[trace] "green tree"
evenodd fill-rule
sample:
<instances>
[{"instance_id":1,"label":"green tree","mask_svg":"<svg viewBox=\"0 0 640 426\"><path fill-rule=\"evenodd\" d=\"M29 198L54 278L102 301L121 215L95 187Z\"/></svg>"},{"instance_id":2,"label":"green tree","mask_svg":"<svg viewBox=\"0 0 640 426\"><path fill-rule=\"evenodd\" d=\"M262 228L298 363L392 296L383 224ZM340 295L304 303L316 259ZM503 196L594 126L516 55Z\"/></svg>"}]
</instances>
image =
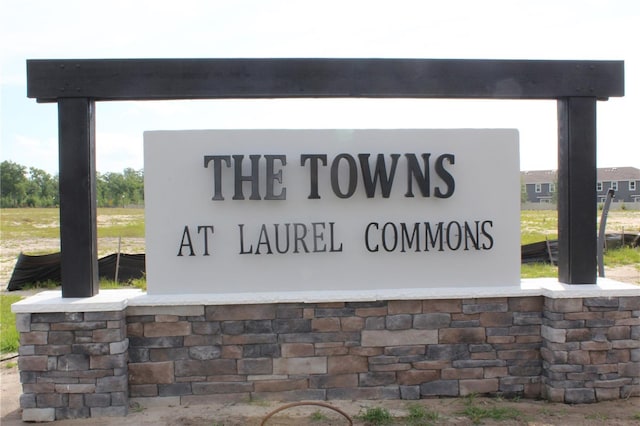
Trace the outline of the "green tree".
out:
<instances>
[{"instance_id":1,"label":"green tree","mask_svg":"<svg viewBox=\"0 0 640 426\"><path fill-rule=\"evenodd\" d=\"M26 190L27 195L26 202L27 206L36 207L52 207L58 205L58 182L57 177L53 177L44 170L32 167L29 170L29 177Z\"/></svg>"},{"instance_id":2,"label":"green tree","mask_svg":"<svg viewBox=\"0 0 640 426\"><path fill-rule=\"evenodd\" d=\"M25 203L27 192L27 187L28 183L26 175L26 167L10 161L3 161L0 165L0 203L1 207L17 207L21 206Z\"/></svg>"},{"instance_id":3,"label":"green tree","mask_svg":"<svg viewBox=\"0 0 640 426\"><path fill-rule=\"evenodd\" d=\"M138 171L131 168L126 168L123 172L123 178L125 183L125 187L127 192L127 196L129 203L136 204L142 204L144 200L144 176L142 170Z\"/></svg>"},{"instance_id":4,"label":"green tree","mask_svg":"<svg viewBox=\"0 0 640 426\"><path fill-rule=\"evenodd\" d=\"M3 161L0 166L1 207L54 207L59 205L59 181L58 176L52 176L45 171L34 167L28 169L24 166L8 161ZM109 173L103 174L97 173L96 177L97 205L101 207L123 207L130 204L140 205L144 203L144 175L142 170L135 170L127 167L122 173Z\"/></svg>"},{"instance_id":5,"label":"green tree","mask_svg":"<svg viewBox=\"0 0 640 426\"><path fill-rule=\"evenodd\" d=\"M97 200L98 206L105 207L123 207L130 204L143 204L144 200L143 191L143 171L137 171L131 168L127 168L121 173L110 172L103 174L98 174L96 183L97 191Z\"/></svg>"},{"instance_id":6,"label":"green tree","mask_svg":"<svg viewBox=\"0 0 640 426\"><path fill-rule=\"evenodd\" d=\"M520 200L521 204L523 204L527 202L528 200L528 195L526 187L526 184L521 175L520 182L521 183Z\"/></svg>"}]
</instances>

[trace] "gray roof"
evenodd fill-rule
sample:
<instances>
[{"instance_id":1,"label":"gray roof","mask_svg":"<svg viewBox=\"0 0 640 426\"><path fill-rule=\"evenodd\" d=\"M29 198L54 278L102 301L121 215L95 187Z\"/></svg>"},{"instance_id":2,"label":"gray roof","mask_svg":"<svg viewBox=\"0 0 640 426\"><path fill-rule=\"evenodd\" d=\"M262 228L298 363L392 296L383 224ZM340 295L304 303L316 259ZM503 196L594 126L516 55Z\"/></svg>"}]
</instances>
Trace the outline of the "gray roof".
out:
<instances>
[{"instance_id":1,"label":"gray roof","mask_svg":"<svg viewBox=\"0 0 640 426\"><path fill-rule=\"evenodd\" d=\"M537 170L535 171L521 171L521 179L522 183L527 184L544 183L557 182L556 174L556 170Z\"/></svg>"},{"instance_id":2,"label":"gray roof","mask_svg":"<svg viewBox=\"0 0 640 426\"><path fill-rule=\"evenodd\" d=\"M640 180L640 169L632 167L615 167L611 168L598 168L597 176L598 181L619 181Z\"/></svg>"},{"instance_id":3,"label":"gray roof","mask_svg":"<svg viewBox=\"0 0 640 426\"><path fill-rule=\"evenodd\" d=\"M597 168L597 181L621 181L640 180L640 169L633 167L613 167L609 168ZM522 182L526 184L545 183L557 182L556 174L556 170L535 170L533 171L522 171L521 174Z\"/></svg>"}]
</instances>

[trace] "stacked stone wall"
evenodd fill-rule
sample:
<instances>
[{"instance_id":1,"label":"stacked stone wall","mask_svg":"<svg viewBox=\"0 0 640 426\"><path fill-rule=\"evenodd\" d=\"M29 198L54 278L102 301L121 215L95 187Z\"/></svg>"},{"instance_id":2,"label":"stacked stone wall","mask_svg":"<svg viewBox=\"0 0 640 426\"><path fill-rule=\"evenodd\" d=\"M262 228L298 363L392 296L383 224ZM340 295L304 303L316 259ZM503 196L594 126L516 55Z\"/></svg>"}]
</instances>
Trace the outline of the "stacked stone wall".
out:
<instances>
[{"instance_id":1,"label":"stacked stone wall","mask_svg":"<svg viewBox=\"0 0 640 426\"><path fill-rule=\"evenodd\" d=\"M545 342L541 350L544 368L543 380L545 397L552 401L572 403L589 403L598 401L625 398L631 395L640 396L640 297L620 298L547 299L545 303L543 323L541 331Z\"/></svg>"},{"instance_id":2,"label":"stacked stone wall","mask_svg":"<svg viewBox=\"0 0 640 426\"><path fill-rule=\"evenodd\" d=\"M123 416L127 414L129 405L128 394L127 362L128 340L126 336L125 314L123 310L102 312L19 313L16 317L17 328L20 333L19 366L23 392L20 398L24 421L49 421L69 418L111 416Z\"/></svg>"},{"instance_id":3,"label":"stacked stone wall","mask_svg":"<svg viewBox=\"0 0 640 426\"><path fill-rule=\"evenodd\" d=\"M541 392L540 380L542 367L540 352L543 297L446 300L386 301L366 303L274 304L262 305L128 308L127 331L130 341L130 395L137 398L164 397L181 404L219 400L275 399L284 400L317 399L417 399L423 397L467 395L473 393L515 395L538 397Z\"/></svg>"},{"instance_id":4,"label":"stacked stone wall","mask_svg":"<svg viewBox=\"0 0 640 426\"><path fill-rule=\"evenodd\" d=\"M581 403L640 396L640 296L579 298L570 299L530 296L516 297L325 303L289 303L242 305L123 306L119 311L83 312L17 313L17 327L21 334L19 366L24 391L20 399L24 420L35 421L112 415L125 416L130 403L175 405L256 400L414 399L475 394L548 398L554 402Z\"/></svg>"}]
</instances>

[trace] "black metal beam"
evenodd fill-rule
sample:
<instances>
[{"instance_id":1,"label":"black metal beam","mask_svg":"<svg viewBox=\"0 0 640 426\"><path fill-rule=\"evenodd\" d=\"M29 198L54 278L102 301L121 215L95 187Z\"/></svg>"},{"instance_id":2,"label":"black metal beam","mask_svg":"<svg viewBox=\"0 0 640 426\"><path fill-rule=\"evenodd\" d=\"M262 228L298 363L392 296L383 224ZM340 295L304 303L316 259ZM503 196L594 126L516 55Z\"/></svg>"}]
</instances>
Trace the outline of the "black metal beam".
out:
<instances>
[{"instance_id":1,"label":"black metal beam","mask_svg":"<svg viewBox=\"0 0 640 426\"><path fill-rule=\"evenodd\" d=\"M91 297L99 292L97 253L96 197L95 144L95 105L92 100L83 98L59 99L58 104L59 134L59 173L62 293L62 297Z\"/></svg>"},{"instance_id":2,"label":"black metal beam","mask_svg":"<svg viewBox=\"0 0 640 426\"><path fill-rule=\"evenodd\" d=\"M596 185L597 179L596 156L596 98L560 98L557 103L558 112L558 225L559 253L558 257L559 281L568 284L595 284L597 280L597 202Z\"/></svg>"},{"instance_id":3,"label":"black metal beam","mask_svg":"<svg viewBox=\"0 0 640 426\"><path fill-rule=\"evenodd\" d=\"M429 59L127 59L105 60L27 60L28 96L45 103L68 97L84 97L96 100L146 100L159 99L345 97L539 99L556 99L561 97L588 96L601 99L624 94L624 65L622 61L470 60Z\"/></svg>"}]
</instances>

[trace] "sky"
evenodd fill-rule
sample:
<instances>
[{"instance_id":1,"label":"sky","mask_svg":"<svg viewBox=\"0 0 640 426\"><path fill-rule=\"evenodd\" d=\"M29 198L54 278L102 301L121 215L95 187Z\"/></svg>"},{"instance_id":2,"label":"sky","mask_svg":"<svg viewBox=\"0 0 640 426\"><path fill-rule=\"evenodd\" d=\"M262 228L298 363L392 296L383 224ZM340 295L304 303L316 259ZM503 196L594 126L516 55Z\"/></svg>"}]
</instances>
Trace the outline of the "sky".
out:
<instances>
[{"instance_id":1,"label":"sky","mask_svg":"<svg viewBox=\"0 0 640 426\"><path fill-rule=\"evenodd\" d=\"M311 1L272 0L194 1L127 1L92 2L69 0L0 0L0 158L57 174L57 104L40 104L26 97L26 59L179 58L305 58L386 58L623 60L625 64L625 96L597 104L597 167L640 166L640 141L635 126L640 108L640 2L633 0L459 0L419 1L333 0ZM397 99L281 99L277 100L227 100L116 102L96 103L96 169L102 173L143 168L143 131L153 130L260 128L517 128L520 132L520 170L556 169L557 165L557 122L555 101L437 100Z\"/></svg>"}]
</instances>

